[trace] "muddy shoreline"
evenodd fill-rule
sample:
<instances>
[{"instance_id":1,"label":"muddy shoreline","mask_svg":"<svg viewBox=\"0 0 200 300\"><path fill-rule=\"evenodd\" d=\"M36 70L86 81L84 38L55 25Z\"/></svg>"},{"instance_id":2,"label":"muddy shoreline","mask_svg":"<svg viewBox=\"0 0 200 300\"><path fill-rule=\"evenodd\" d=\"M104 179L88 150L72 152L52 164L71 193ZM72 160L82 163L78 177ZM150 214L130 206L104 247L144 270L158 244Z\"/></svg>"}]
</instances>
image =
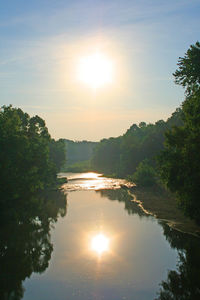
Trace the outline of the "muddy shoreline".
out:
<instances>
[{"instance_id":1,"label":"muddy shoreline","mask_svg":"<svg viewBox=\"0 0 200 300\"><path fill-rule=\"evenodd\" d=\"M192 220L184 215L182 211L177 207L177 203L173 195L169 192L160 187L154 186L156 187L152 187L146 188L136 187L129 189L128 193L132 196L133 200L132 201L137 203L144 212L151 215L160 220L167 223L171 227L176 230L196 236L200 237L200 227Z\"/></svg>"}]
</instances>

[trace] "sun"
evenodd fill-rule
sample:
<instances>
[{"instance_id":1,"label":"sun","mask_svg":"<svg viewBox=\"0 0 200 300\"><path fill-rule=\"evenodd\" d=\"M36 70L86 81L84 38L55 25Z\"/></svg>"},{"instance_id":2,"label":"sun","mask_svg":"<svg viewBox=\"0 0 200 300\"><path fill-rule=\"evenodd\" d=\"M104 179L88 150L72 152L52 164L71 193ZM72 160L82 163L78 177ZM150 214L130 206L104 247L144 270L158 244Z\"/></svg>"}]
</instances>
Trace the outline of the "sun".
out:
<instances>
[{"instance_id":1,"label":"sun","mask_svg":"<svg viewBox=\"0 0 200 300\"><path fill-rule=\"evenodd\" d=\"M91 243L91 249L96 252L100 255L104 252L109 250L109 239L104 235L100 233L100 234L97 235L92 238Z\"/></svg>"},{"instance_id":2,"label":"sun","mask_svg":"<svg viewBox=\"0 0 200 300\"><path fill-rule=\"evenodd\" d=\"M104 54L97 52L96 53L83 57L79 60L77 74L78 72L78 79L82 82L86 84L90 87L95 89L98 88L103 87L104 85L112 83L113 79L113 64L112 60L107 57Z\"/></svg>"}]
</instances>

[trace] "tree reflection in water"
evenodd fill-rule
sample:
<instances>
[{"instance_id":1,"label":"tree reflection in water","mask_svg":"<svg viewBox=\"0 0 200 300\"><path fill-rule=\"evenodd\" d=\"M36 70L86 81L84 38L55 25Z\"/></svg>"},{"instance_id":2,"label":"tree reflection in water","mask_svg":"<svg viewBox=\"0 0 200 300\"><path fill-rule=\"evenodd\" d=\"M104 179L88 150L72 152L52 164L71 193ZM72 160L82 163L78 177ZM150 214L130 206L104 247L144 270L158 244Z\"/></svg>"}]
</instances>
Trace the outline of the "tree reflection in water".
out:
<instances>
[{"instance_id":1,"label":"tree reflection in water","mask_svg":"<svg viewBox=\"0 0 200 300\"><path fill-rule=\"evenodd\" d=\"M60 191L53 191L48 193L44 193L37 196L32 196L31 199L18 199L18 201L4 201L3 205L1 201L0 214L0 294L2 300L17 300L22 299L24 291L22 283L27 277L30 277L33 272L40 273L44 272L48 266L53 248L53 246L50 240L50 230L55 222L56 222L59 216L65 216L66 212L66 196Z\"/></svg>"},{"instance_id":2,"label":"tree reflection in water","mask_svg":"<svg viewBox=\"0 0 200 300\"><path fill-rule=\"evenodd\" d=\"M128 213L129 215L134 214L140 215L138 216L141 217L149 217L150 215L145 214L145 212L140 208L136 202L132 202L133 198L127 191L126 189L103 189L105 190L101 190L95 191L101 195L101 197L105 197L113 201L124 202L124 208Z\"/></svg>"},{"instance_id":3,"label":"tree reflection in water","mask_svg":"<svg viewBox=\"0 0 200 300\"><path fill-rule=\"evenodd\" d=\"M20 300L23 296L24 292L22 282L34 272L41 273L45 271L49 264L53 248L50 238L50 229L57 220L59 216L65 216L66 212L66 196L59 191L30 197L30 199L22 198L15 202L4 197L4 201L0 201L0 299L5 300ZM182 233L170 228L165 222L158 221L163 228L163 232L171 247L178 250L179 261L176 270L169 270L167 279L161 282L161 287L157 295L157 300L195 300L200 299L200 262L199 258L200 248L200 240L187 234ZM136 203L129 201L133 198L123 189L118 190L103 190L97 191L102 197L106 197L113 201L124 202L125 206L124 209L130 214L137 214L141 217L147 216Z\"/></svg>"},{"instance_id":4,"label":"tree reflection in water","mask_svg":"<svg viewBox=\"0 0 200 300\"><path fill-rule=\"evenodd\" d=\"M177 270L171 270L168 272L168 276L167 280L161 282L161 287L156 300L170 300L174 299L179 300L200 300L200 262L199 258L200 248L200 242L199 238L195 237L176 231L172 229L166 224L162 223L162 224L166 238L172 248L176 248L179 252L179 261L177 265Z\"/></svg>"},{"instance_id":5,"label":"tree reflection in water","mask_svg":"<svg viewBox=\"0 0 200 300\"><path fill-rule=\"evenodd\" d=\"M178 262L176 270L170 270L168 273L168 278L160 284L161 288L157 294L156 300L200 300L200 261L199 257L200 251L200 239L194 236L180 232L169 227L166 223L162 221L157 221L163 228L163 233L165 236L171 247L178 250ZM102 197L106 197L113 201L125 202L123 203L125 204L124 209L130 214L138 214L140 217L147 216L137 204L130 201L132 198L127 192L126 190L121 189L119 190L103 190L97 191Z\"/></svg>"}]
</instances>

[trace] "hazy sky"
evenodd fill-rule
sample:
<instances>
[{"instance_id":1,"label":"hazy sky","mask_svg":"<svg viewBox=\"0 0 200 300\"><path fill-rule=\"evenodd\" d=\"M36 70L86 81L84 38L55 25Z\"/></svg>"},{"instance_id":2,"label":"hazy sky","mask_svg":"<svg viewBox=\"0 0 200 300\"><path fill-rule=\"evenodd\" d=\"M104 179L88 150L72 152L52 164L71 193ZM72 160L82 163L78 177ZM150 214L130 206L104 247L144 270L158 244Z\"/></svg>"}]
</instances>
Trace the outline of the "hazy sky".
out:
<instances>
[{"instance_id":1,"label":"hazy sky","mask_svg":"<svg viewBox=\"0 0 200 300\"><path fill-rule=\"evenodd\" d=\"M45 119L51 135L57 139L61 137L77 140L99 140L104 137L117 136L123 134L130 125L141 121L152 122L161 119L166 119L179 106L183 99L184 93L182 88L174 84L172 74L175 70L179 55L183 56L190 44L194 44L199 39L200 17L200 0L116 0L78 0L37 0L31 1L23 0L1 1L0 0L0 105L11 104L16 107L20 107L31 115L37 114ZM76 71L80 58L89 55L98 50L112 60L114 67L114 82L95 90L76 79Z\"/></svg>"}]
</instances>

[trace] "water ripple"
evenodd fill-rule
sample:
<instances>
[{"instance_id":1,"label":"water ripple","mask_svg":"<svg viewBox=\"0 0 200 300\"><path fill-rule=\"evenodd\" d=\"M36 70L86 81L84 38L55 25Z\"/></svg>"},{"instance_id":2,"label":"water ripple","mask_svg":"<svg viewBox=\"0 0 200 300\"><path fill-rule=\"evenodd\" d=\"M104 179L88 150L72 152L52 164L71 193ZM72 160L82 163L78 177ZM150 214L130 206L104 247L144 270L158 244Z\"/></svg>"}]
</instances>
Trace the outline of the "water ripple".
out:
<instances>
[{"instance_id":1,"label":"water ripple","mask_svg":"<svg viewBox=\"0 0 200 300\"><path fill-rule=\"evenodd\" d=\"M91 172L87 173L61 173L57 176L62 177L66 177L69 181L61 187L66 191L71 191L90 190L113 189L125 188L129 188L133 186L133 184L124 179L119 179L103 177L102 174L95 173Z\"/></svg>"}]
</instances>

